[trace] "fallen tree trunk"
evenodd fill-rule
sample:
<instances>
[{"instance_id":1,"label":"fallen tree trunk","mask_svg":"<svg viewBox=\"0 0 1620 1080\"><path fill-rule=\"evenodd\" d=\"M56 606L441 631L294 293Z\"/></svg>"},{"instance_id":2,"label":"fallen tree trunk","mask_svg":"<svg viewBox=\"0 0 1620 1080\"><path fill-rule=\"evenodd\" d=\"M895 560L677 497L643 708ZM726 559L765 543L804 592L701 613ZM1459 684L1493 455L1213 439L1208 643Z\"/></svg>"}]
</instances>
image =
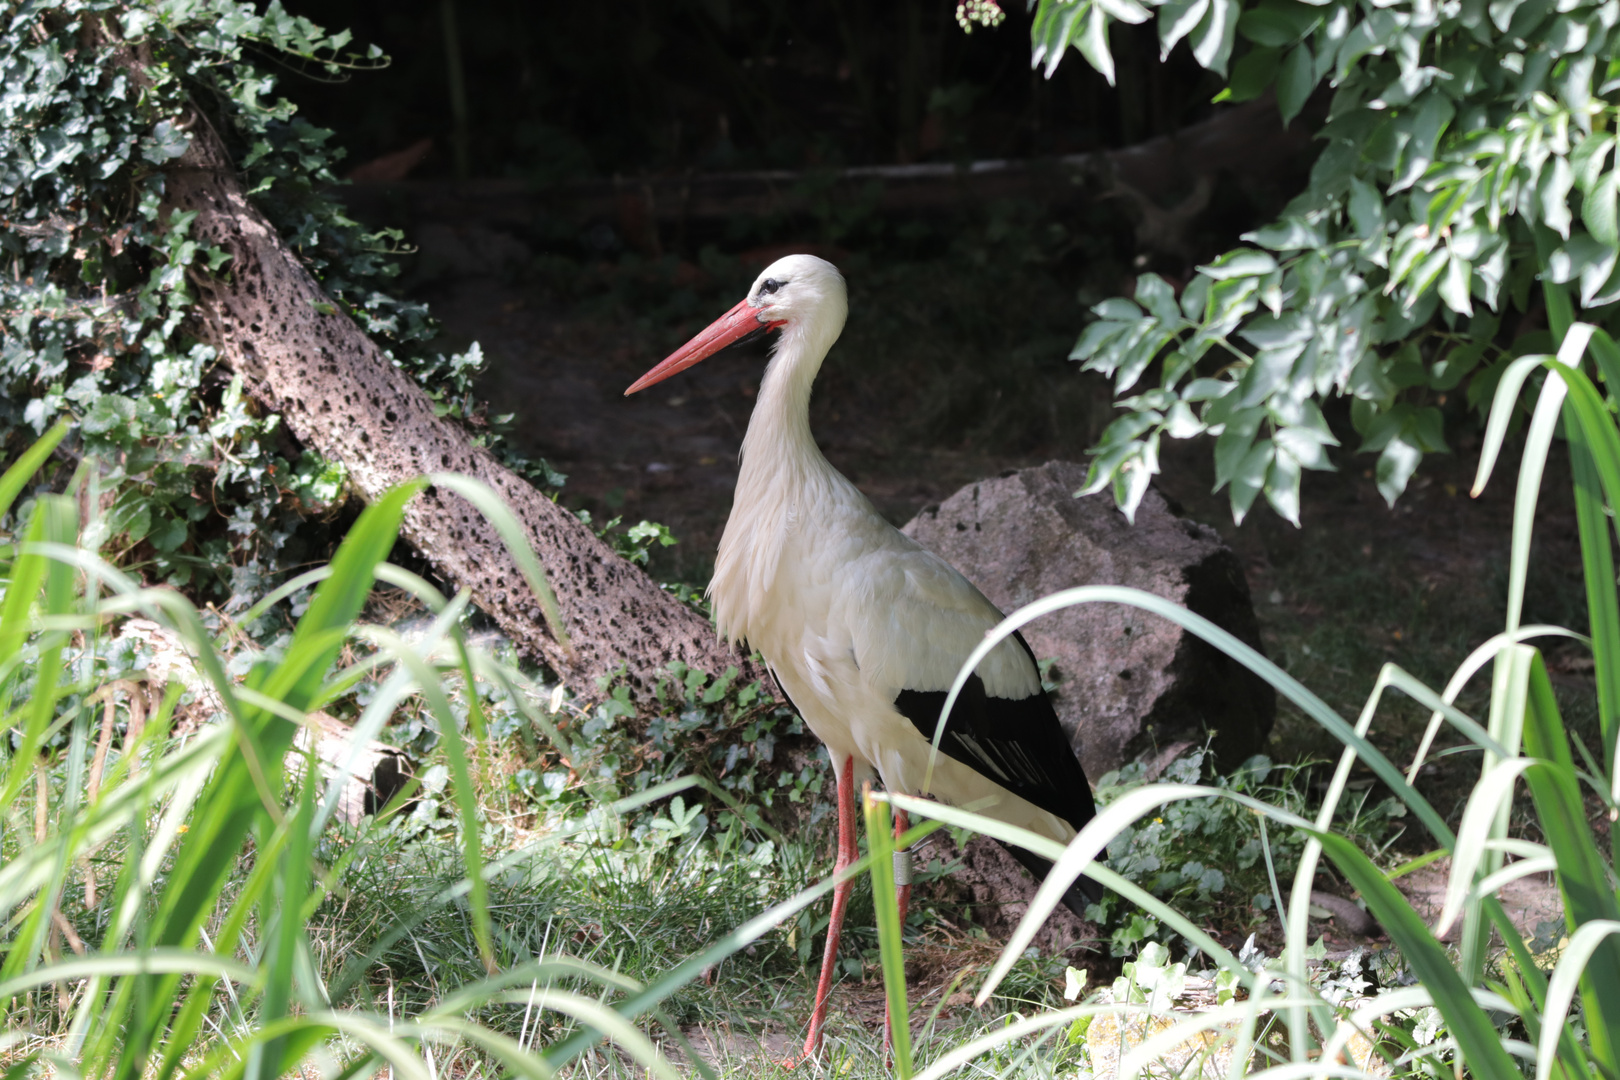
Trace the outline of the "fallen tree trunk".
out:
<instances>
[{"instance_id":1,"label":"fallen tree trunk","mask_svg":"<svg viewBox=\"0 0 1620 1080\"><path fill-rule=\"evenodd\" d=\"M518 517L556 595L569 644L558 643L546 629L539 603L494 529L470 504L444 490L430 489L413 501L406 514L402 533L452 584L469 589L474 600L522 650L548 664L575 692L595 697L601 680L623 667L635 701L650 702L652 684L673 659L715 674L735 663L749 680L762 674L719 641L712 624L665 593L647 574L619 557L584 524L469 440L460 427L435 415L431 400L329 298L246 195L226 150L206 121L192 126L191 145L168 176L167 203L173 210L196 212L190 235L230 255L221 273L196 275L199 334L304 444L346 467L353 489L368 502L399 482L427 473L453 471L489 484Z\"/></svg>"}]
</instances>

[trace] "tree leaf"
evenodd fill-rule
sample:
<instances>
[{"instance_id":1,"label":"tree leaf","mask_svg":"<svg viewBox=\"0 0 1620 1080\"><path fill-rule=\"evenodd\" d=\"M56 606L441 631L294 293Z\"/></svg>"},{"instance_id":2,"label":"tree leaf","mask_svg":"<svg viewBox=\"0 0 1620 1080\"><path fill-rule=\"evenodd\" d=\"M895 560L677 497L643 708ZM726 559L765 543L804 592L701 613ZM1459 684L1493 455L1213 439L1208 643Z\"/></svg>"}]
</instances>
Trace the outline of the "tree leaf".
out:
<instances>
[{"instance_id":1,"label":"tree leaf","mask_svg":"<svg viewBox=\"0 0 1620 1080\"><path fill-rule=\"evenodd\" d=\"M1337 440L1328 437L1325 444L1321 434L1309 428L1294 426L1279 429L1273 437L1279 449L1279 454L1285 452L1304 468L1320 471L1333 471L1334 467L1326 453L1326 444L1336 444Z\"/></svg>"},{"instance_id":2,"label":"tree leaf","mask_svg":"<svg viewBox=\"0 0 1620 1080\"><path fill-rule=\"evenodd\" d=\"M1250 409L1234 413L1225 421L1225 429L1217 439L1214 453L1215 461L1215 485L1213 490L1218 491L1236 475L1252 445L1254 437L1265 414L1263 409Z\"/></svg>"},{"instance_id":3,"label":"tree leaf","mask_svg":"<svg viewBox=\"0 0 1620 1080\"><path fill-rule=\"evenodd\" d=\"M1092 66L1103 75L1110 86L1115 86L1115 66L1109 47L1107 34L1108 18L1102 8L1093 3L1088 10L1084 30L1075 42L1076 47Z\"/></svg>"},{"instance_id":4,"label":"tree leaf","mask_svg":"<svg viewBox=\"0 0 1620 1080\"><path fill-rule=\"evenodd\" d=\"M1277 103L1285 127L1299 114L1315 85L1314 59L1308 45L1302 42L1288 52L1282 61L1277 76Z\"/></svg>"},{"instance_id":5,"label":"tree leaf","mask_svg":"<svg viewBox=\"0 0 1620 1080\"><path fill-rule=\"evenodd\" d=\"M1151 273L1138 276L1135 297L1137 302L1170 329L1181 323L1181 316L1172 287L1159 275Z\"/></svg>"},{"instance_id":6,"label":"tree leaf","mask_svg":"<svg viewBox=\"0 0 1620 1080\"><path fill-rule=\"evenodd\" d=\"M1405 489L1422 457L1422 451L1396 436L1385 445L1377 463L1375 471L1378 489L1391 507Z\"/></svg>"},{"instance_id":7,"label":"tree leaf","mask_svg":"<svg viewBox=\"0 0 1620 1080\"><path fill-rule=\"evenodd\" d=\"M1241 524L1257 496L1263 489L1275 456L1275 447L1270 439L1263 439L1253 445L1237 467L1232 478L1229 497L1235 523Z\"/></svg>"},{"instance_id":8,"label":"tree leaf","mask_svg":"<svg viewBox=\"0 0 1620 1080\"><path fill-rule=\"evenodd\" d=\"M1591 234L1598 242L1611 247L1620 246L1620 229L1617 225L1617 178L1620 172L1612 170L1603 175L1583 201L1582 208L1582 220Z\"/></svg>"},{"instance_id":9,"label":"tree leaf","mask_svg":"<svg viewBox=\"0 0 1620 1080\"><path fill-rule=\"evenodd\" d=\"M1471 316L1473 312L1470 296L1471 267L1467 261L1452 252L1437 286L1442 300L1452 310L1460 314Z\"/></svg>"},{"instance_id":10,"label":"tree leaf","mask_svg":"<svg viewBox=\"0 0 1620 1080\"><path fill-rule=\"evenodd\" d=\"M1274 456L1266 475L1264 487L1268 502L1279 515L1299 528L1299 491L1301 476L1300 463L1287 452L1279 447Z\"/></svg>"},{"instance_id":11,"label":"tree leaf","mask_svg":"<svg viewBox=\"0 0 1620 1080\"><path fill-rule=\"evenodd\" d=\"M1161 42L1161 61L1167 59L1176 44L1190 33L1204 18L1211 0L1170 0L1159 8L1158 26Z\"/></svg>"},{"instance_id":12,"label":"tree leaf","mask_svg":"<svg viewBox=\"0 0 1620 1080\"><path fill-rule=\"evenodd\" d=\"M1567 158L1560 156L1554 156L1551 169L1543 172L1538 194L1542 223L1555 231L1565 239L1569 238L1572 216L1568 203L1568 196L1574 184L1574 172Z\"/></svg>"},{"instance_id":13,"label":"tree leaf","mask_svg":"<svg viewBox=\"0 0 1620 1080\"><path fill-rule=\"evenodd\" d=\"M1225 77L1227 62L1235 39L1236 23L1240 8L1238 0L1211 0L1206 16L1194 32L1192 44L1194 56L1201 66Z\"/></svg>"},{"instance_id":14,"label":"tree leaf","mask_svg":"<svg viewBox=\"0 0 1620 1080\"><path fill-rule=\"evenodd\" d=\"M1243 276L1256 276L1269 273L1277 268L1276 259L1266 252L1253 249L1239 248L1224 254L1209 265L1198 267L1200 273L1217 281Z\"/></svg>"},{"instance_id":15,"label":"tree leaf","mask_svg":"<svg viewBox=\"0 0 1620 1080\"><path fill-rule=\"evenodd\" d=\"M1297 41L1302 34L1295 22L1275 10L1262 7L1243 12L1238 24L1238 32L1256 45L1277 48L1287 47Z\"/></svg>"},{"instance_id":16,"label":"tree leaf","mask_svg":"<svg viewBox=\"0 0 1620 1080\"><path fill-rule=\"evenodd\" d=\"M1241 102L1255 99L1270 85L1277 71L1279 52L1274 48L1257 46L1250 49L1235 64L1228 83L1226 100Z\"/></svg>"},{"instance_id":17,"label":"tree leaf","mask_svg":"<svg viewBox=\"0 0 1620 1080\"><path fill-rule=\"evenodd\" d=\"M1095 4L1100 7L1111 17L1125 23L1134 25L1145 22L1151 18L1151 12L1135 0L1094 0Z\"/></svg>"}]
</instances>

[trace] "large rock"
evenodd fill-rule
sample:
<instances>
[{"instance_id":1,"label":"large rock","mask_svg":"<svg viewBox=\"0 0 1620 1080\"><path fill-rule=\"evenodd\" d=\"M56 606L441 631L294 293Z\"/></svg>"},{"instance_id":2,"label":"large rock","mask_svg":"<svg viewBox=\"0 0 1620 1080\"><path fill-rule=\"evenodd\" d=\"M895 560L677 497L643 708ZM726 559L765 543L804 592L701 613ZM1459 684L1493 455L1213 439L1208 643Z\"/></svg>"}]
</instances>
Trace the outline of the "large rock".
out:
<instances>
[{"instance_id":1,"label":"large rock","mask_svg":"<svg viewBox=\"0 0 1620 1080\"><path fill-rule=\"evenodd\" d=\"M1086 476L1083 464L1055 462L966 486L939 506L926 509L903 530L951 562L1006 613L1056 591L1079 585L1108 584L1136 587L1182 604L1258 649L1259 636L1248 587L1237 558L1212 529L1176 515L1157 491L1149 490L1132 526L1105 495L1074 499ZM1089 776L1094 779L1149 750L1211 734L1219 765L1230 769L1262 749L1275 719L1275 693L1268 684L1179 626L1139 609L1119 604L1085 604L1043 617L1023 630L1037 658L1054 658L1055 706Z\"/></svg>"}]
</instances>

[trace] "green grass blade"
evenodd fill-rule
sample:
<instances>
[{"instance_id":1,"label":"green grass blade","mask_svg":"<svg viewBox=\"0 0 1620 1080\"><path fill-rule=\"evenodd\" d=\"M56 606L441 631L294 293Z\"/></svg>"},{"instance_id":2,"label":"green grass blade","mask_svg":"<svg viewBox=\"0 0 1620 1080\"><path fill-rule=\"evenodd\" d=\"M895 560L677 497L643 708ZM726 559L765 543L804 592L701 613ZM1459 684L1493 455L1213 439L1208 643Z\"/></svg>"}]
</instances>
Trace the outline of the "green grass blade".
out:
<instances>
[{"instance_id":1,"label":"green grass blade","mask_svg":"<svg viewBox=\"0 0 1620 1080\"><path fill-rule=\"evenodd\" d=\"M1580 926L1571 937L1556 966L1550 982L1538 1045L1537 1080L1549 1080L1550 1065L1556 1056L1554 1052L1561 1032L1565 1031L1567 1014L1577 987L1583 980L1583 973L1601 946L1611 941L1620 931L1620 920L1593 920ZM1612 1062L1607 1062L1610 1076L1614 1075ZM1588 1016L1588 1025L1596 1019Z\"/></svg>"},{"instance_id":2,"label":"green grass blade","mask_svg":"<svg viewBox=\"0 0 1620 1080\"><path fill-rule=\"evenodd\" d=\"M18 458L0 477L0 518L8 513L24 486L40 469L71 428L67 421L59 421L25 451Z\"/></svg>"},{"instance_id":3,"label":"green grass blade","mask_svg":"<svg viewBox=\"0 0 1620 1080\"><path fill-rule=\"evenodd\" d=\"M1540 637L1564 637L1590 644L1589 639L1573 631L1554 626L1533 625L1518 627L1514 632L1495 635L1473 650L1453 674L1440 698L1446 704L1454 704L1469 681L1506 646ZM1444 711L1436 709L1431 712L1430 718L1406 776L1409 783L1413 783L1446 716ZM1444 852L1434 852L1431 857L1439 858ZM1418 866L1414 865L1409 868L1414 871Z\"/></svg>"},{"instance_id":4,"label":"green grass blade","mask_svg":"<svg viewBox=\"0 0 1620 1080\"><path fill-rule=\"evenodd\" d=\"M149 950L127 951L114 955L77 958L43 966L0 984L0 1000L7 1000L27 991L57 982L70 983L83 979L148 974L202 975L230 979L248 985L256 983L257 974L249 967L229 958L197 953L190 950L162 948Z\"/></svg>"},{"instance_id":5,"label":"green grass blade","mask_svg":"<svg viewBox=\"0 0 1620 1080\"><path fill-rule=\"evenodd\" d=\"M926 799L891 793L874 797L884 799L918 817L968 829L1006 843L1017 845L1053 862L1054 870L1048 874L1048 881L1057 873L1057 865L1068 856L1065 872L1077 866L1083 857L1081 845L1091 845L1099 835L1110 839L1115 829L1113 817L1088 836L1085 829L1066 847L1056 841L1021 828L963 809ZM1202 929L1156 897L1098 862L1087 867L1086 872L1106 888L1111 889L1171 927L1221 967L1249 974L1233 955ZM1218 789L1186 785L1154 785L1158 788L1172 788L1179 796L1221 794L1245 800L1240 796ZM1003 974L1020 953L1007 946L997 966ZM988 999L999 979L994 970L979 994L980 1003ZM1040 925L1028 913L1015 934L1033 933ZM1102 811L1106 815L1125 798L1131 798L1147 788L1131 792ZM1077 854L1067 856L1071 848ZM1096 819L1085 827L1091 829Z\"/></svg>"},{"instance_id":6,"label":"green grass blade","mask_svg":"<svg viewBox=\"0 0 1620 1080\"><path fill-rule=\"evenodd\" d=\"M1614 585L1616 574L1611 545L1611 523L1602 495L1600 474L1581 422L1565 423L1571 458L1573 484L1587 601L1604 761L1613 764L1620 727L1620 605Z\"/></svg>"},{"instance_id":7,"label":"green grass blade","mask_svg":"<svg viewBox=\"0 0 1620 1080\"><path fill-rule=\"evenodd\" d=\"M72 542L75 517L71 501L59 496L40 498L15 562L0 610L0 668L13 667L34 628L32 612L43 586L47 593L42 611L46 614L61 614L71 603L62 599L64 580L71 589L71 571L35 548L46 542ZM41 644L31 666L35 676L35 691L21 737L13 750L6 741L9 760L4 782L0 787L0 806L11 806L25 783L32 779L37 749L52 715L60 672L60 635L53 636L54 645ZM13 687L9 678L0 688L0 716L9 710Z\"/></svg>"},{"instance_id":8,"label":"green grass blade","mask_svg":"<svg viewBox=\"0 0 1620 1080\"><path fill-rule=\"evenodd\" d=\"M888 802L874 798L869 789L864 795L863 808L870 858L870 869L884 983L891 1035L895 1069L901 1080L909 1080L914 1070L912 1057L901 923L899 914L893 863L894 848Z\"/></svg>"},{"instance_id":9,"label":"green grass blade","mask_svg":"<svg viewBox=\"0 0 1620 1080\"><path fill-rule=\"evenodd\" d=\"M963 664L943 706L936 730L936 745L958 696L982 659L1003 639L1042 615L1082 603L1121 603L1156 614L1192 633L1263 678L1345 746L1349 746L1408 807L1436 839L1449 846L1452 832L1432 805L1406 781L1400 770L1380 751L1315 694L1259 652L1205 618L1146 590L1117 586L1081 586L1054 593L1013 612L985 636ZM1474 741L1487 746L1490 741L1485 732L1413 679L1398 679L1402 689L1435 708L1443 709Z\"/></svg>"},{"instance_id":10,"label":"green grass blade","mask_svg":"<svg viewBox=\"0 0 1620 1080\"><path fill-rule=\"evenodd\" d=\"M645 990L619 1005L616 1010L626 1018L639 1017L656 1008L673 993L702 974L704 970L743 949L785 921L816 902L831 891L837 883L867 872L871 857L863 856L847 867L841 876L831 877L768 909L701 952L685 960ZM556 1047L548 1049L543 1056L550 1065L559 1068L595 1045L603 1036L596 1030L578 1032Z\"/></svg>"},{"instance_id":11,"label":"green grass blade","mask_svg":"<svg viewBox=\"0 0 1620 1080\"><path fill-rule=\"evenodd\" d=\"M1360 894L1376 920L1390 936L1421 985L1430 991L1473 1076L1479 1080L1521 1080L1522 1074L1502 1045L1489 1015L1478 1006L1444 950L1396 888L1350 840L1332 833L1319 831L1314 834L1329 857Z\"/></svg>"},{"instance_id":12,"label":"green grass blade","mask_svg":"<svg viewBox=\"0 0 1620 1080\"><path fill-rule=\"evenodd\" d=\"M1596 361L1602 379L1612 393L1620 398L1620 347L1607 332L1600 328L1595 331L1589 344L1589 351Z\"/></svg>"},{"instance_id":13,"label":"green grass blade","mask_svg":"<svg viewBox=\"0 0 1620 1080\"><path fill-rule=\"evenodd\" d=\"M445 751L452 777L452 797L459 815L463 859L469 883L474 935L486 972L496 971L492 924L488 904L488 884L484 877L477 792L462 733L437 672L396 633L379 628L369 628L368 636L390 652L413 677L421 694L440 727L440 743ZM468 686L469 697L476 695L476 687Z\"/></svg>"},{"instance_id":14,"label":"green grass blade","mask_svg":"<svg viewBox=\"0 0 1620 1080\"><path fill-rule=\"evenodd\" d=\"M1620 921L1620 901L1587 820L1579 783L1554 693L1539 654L1532 654L1524 737L1526 752L1540 761L1525 775L1548 846L1556 855L1567 920L1572 931L1593 921ZM1613 1076L1620 1076L1620 1037L1620 939L1606 936L1596 948L1593 962L1585 966L1581 985L1593 1060Z\"/></svg>"},{"instance_id":15,"label":"green grass blade","mask_svg":"<svg viewBox=\"0 0 1620 1080\"><path fill-rule=\"evenodd\" d=\"M259 964L264 986L255 1023L261 1025L288 1016L305 938L305 908L309 896L312 855L312 825L315 814L314 794L320 772L312 749L307 754L298 794L298 812L278 829L289 837L270 887L260 895L260 924L268 929ZM245 1075L256 1080L272 1080L295 1069L300 1052L296 1047L278 1038L257 1043L248 1057Z\"/></svg>"},{"instance_id":16,"label":"green grass blade","mask_svg":"<svg viewBox=\"0 0 1620 1080\"><path fill-rule=\"evenodd\" d=\"M1543 353L1516 358L1505 368L1494 393L1480 452L1480 460L1470 493L1474 498L1481 494L1493 473L1521 392L1526 381L1535 368L1552 359Z\"/></svg>"},{"instance_id":17,"label":"green grass blade","mask_svg":"<svg viewBox=\"0 0 1620 1080\"><path fill-rule=\"evenodd\" d=\"M572 646L554 593L520 523L492 488L472 478L453 474L435 473L426 478L435 486L446 488L472 504L496 529L539 602L552 636L567 654L572 654Z\"/></svg>"}]
</instances>

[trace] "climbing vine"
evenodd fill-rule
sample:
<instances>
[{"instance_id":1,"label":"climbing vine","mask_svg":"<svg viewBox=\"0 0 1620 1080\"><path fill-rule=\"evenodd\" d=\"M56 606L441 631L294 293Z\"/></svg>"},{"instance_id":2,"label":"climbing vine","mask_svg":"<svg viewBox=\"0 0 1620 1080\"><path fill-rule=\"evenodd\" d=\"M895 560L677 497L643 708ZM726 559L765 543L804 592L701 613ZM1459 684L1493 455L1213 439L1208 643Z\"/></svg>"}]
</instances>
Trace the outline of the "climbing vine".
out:
<instances>
[{"instance_id":1,"label":"climbing vine","mask_svg":"<svg viewBox=\"0 0 1620 1080\"><path fill-rule=\"evenodd\" d=\"M95 545L150 577L238 603L262 593L266 576L320 555L327 541L322 524L345 500L343 468L300 448L192 331L192 273L221 271L225 256L189 236L193 215L163 210L164 185L197 125L212 125L224 139L254 199L331 298L436 399L442 412L467 422L475 442L499 444L501 419L485 416L471 390L483 358L477 348L447 358L428 347L437 330L425 307L390 292L404 247L397 230L369 231L348 217L333 195L342 150L275 91L286 78L336 79L387 63L377 48L355 48L347 32L331 34L273 2L264 10L230 0L166 0L162 3L69 0L19 5L0 31L0 384L0 455L11 457L64 413L78 424L58 453L64 470L90 463L109 511ZM506 460L548 484L563 481L543 463L525 463L508 453Z\"/></svg>"}]
</instances>

